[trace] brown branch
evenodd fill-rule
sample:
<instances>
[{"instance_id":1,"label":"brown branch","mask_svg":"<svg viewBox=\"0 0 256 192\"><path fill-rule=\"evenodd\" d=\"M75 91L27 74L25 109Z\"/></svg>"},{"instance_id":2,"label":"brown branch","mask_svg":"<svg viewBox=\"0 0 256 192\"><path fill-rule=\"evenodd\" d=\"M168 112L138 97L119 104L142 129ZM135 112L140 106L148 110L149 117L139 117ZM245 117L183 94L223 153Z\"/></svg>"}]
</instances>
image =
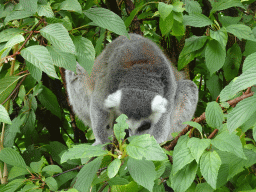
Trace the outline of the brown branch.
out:
<instances>
[{"instance_id":1,"label":"brown branch","mask_svg":"<svg viewBox=\"0 0 256 192\"><path fill-rule=\"evenodd\" d=\"M174 149L175 145L176 145L178 140L180 136L185 135L192 127L188 125L188 126L183 129L177 137L171 142L169 146L164 146L165 149L169 151ZM243 94L243 95L232 100L227 102L232 106L233 105L235 105L242 100L246 98L250 97L254 95L254 92L250 92L251 90L251 88L248 88ZM203 121L204 119L205 121L205 111L201 116L194 119L193 121L198 123ZM215 129L210 135L208 138L212 138L217 134L218 130L219 129Z\"/></svg>"},{"instance_id":2,"label":"brown branch","mask_svg":"<svg viewBox=\"0 0 256 192\"><path fill-rule=\"evenodd\" d=\"M18 50L19 51L17 51L12 55L10 55L1 59L1 60L5 60L5 61L9 59L9 58L13 58L17 56L15 55L19 55L21 50L23 49L28 41L32 36L34 33L38 33L40 32L33 30L36 29L43 21L44 23L44 19L42 18L37 24L36 26L35 24L35 28L34 26L30 32L29 31L29 36L26 38L24 42Z\"/></svg>"},{"instance_id":3,"label":"brown branch","mask_svg":"<svg viewBox=\"0 0 256 192\"><path fill-rule=\"evenodd\" d=\"M212 139L218 132L218 129L215 129L208 137L208 139Z\"/></svg>"},{"instance_id":4,"label":"brown branch","mask_svg":"<svg viewBox=\"0 0 256 192\"><path fill-rule=\"evenodd\" d=\"M250 97L254 95L254 92L250 92L252 93L244 94L241 96L234 99L230 101L228 101L229 105L234 107L234 106L242 100L246 98Z\"/></svg>"},{"instance_id":5,"label":"brown branch","mask_svg":"<svg viewBox=\"0 0 256 192\"><path fill-rule=\"evenodd\" d=\"M28 74L29 72L30 71L26 70L24 71L23 71L15 75L15 76L19 76L23 74Z\"/></svg>"},{"instance_id":6,"label":"brown branch","mask_svg":"<svg viewBox=\"0 0 256 192\"><path fill-rule=\"evenodd\" d=\"M174 148L176 145L179 138L180 137L183 135L185 135L189 130L193 128L194 127L187 125L189 126L187 126L180 132L178 136L176 136L174 140L173 140L169 146L165 146L164 148L169 151L174 149Z\"/></svg>"},{"instance_id":7,"label":"brown branch","mask_svg":"<svg viewBox=\"0 0 256 192\"><path fill-rule=\"evenodd\" d=\"M21 49L25 46L28 41L32 36L33 34L33 30L32 32L31 30L29 35L26 39L22 45L16 53L13 54L16 55L20 54Z\"/></svg>"}]
</instances>

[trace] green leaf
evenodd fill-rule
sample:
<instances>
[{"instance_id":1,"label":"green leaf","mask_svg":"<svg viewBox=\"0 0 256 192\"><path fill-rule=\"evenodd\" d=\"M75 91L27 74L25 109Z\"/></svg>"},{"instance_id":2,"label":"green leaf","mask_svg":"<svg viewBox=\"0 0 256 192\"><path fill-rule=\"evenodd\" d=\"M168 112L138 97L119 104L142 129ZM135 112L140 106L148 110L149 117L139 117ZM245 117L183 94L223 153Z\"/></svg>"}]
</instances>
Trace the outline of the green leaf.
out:
<instances>
[{"instance_id":1,"label":"green leaf","mask_svg":"<svg viewBox=\"0 0 256 192\"><path fill-rule=\"evenodd\" d=\"M60 9L63 10L73 11L78 13L82 14L82 8L79 2L77 1L79 0L66 0L60 4Z\"/></svg>"},{"instance_id":2,"label":"green leaf","mask_svg":"<svg viewBox=\"0 0 256 192\"><path fill-rule=\"evenodd\" d=\"M156 178L160 178L164 173L168 173L166 174L170 173L166 170L171 166L169 160L164 160L166 161L161 161L155 162L155 166L156 174L157 172Z\"/></svg>"},{"instance_id":3,"label":"green leaf","mask_svg":"<svg viewBox=\"0 0 256 192\"><path fill-rule=\"evenodd\" d=\"M254 67L249 70L247 70L243 73L237 78L234 79L232 84L231 93L232 94L238 93L237 92L252 86L256 84L256 67Z\"/></svg>"},{"instance_id":4,"label":"green leaf","mask_svg":"<svg viewBox=\"0 0 256 192\"><path fill-rule=\"evenodd\" d=\"M54 17L54 13L51 7L51 6L50 2L47 2L47 4L39 4L38 7L38 15L42 17L43 16L47 17L48 18Z\"/></svg>"},{"instance_id":5,"label":"green leaf","mask_svg":"<svg viewBox=\"0 0 256 192\"><path fill-rule=\"evenodd\" d=\"M0 14L0 18L3 18L10 14L14 9L15 7L13 3L8 3L5 7L3 3L1 3L0 7L1 9Z\"/></svg>"},{"instance_id":6,"label":"green leaf","mask_svg":"<svg viewBox=\"0 0 256 192\"><path fill-rule=\"evenodd\" d=\"M37 97L41 103L45 108L49 110L55 115L60 118L61 118L61 112L59 104L57 98L53 92L51 90L44 86L42 86L42 90L40 94Z\"/></svg>"},{"instance_id":7,"label":"green leaf","mask_svg":"<svg viewBox=\"0 0 256 192\"><path fill-rule=\"evenodd\" d=\"M180 55L178 62L178 70L181 70L182 69L189 63L197 57L200 56L203 51L204 48L201 49L193 52L191 52L185 55Z\"/></svg>"},{"instance_id":8,"label":"green leaf","mask_svg":"<svg viewBox=\"0 0 256 192\"><path fill-rule=\"evenodd\" d=\"M209 147L211 143L211 140L209 139L201 139L193 137L189 139L187 143L187 146L190 150L192 155L196 161L198 164L199 162L199 160L205 150L205 149Z\"/></svg>"},{"instance_id":9,"label":"green leaf","mask_svg":"<svg viewBox=\"0 0 256 192\"><path fill-rule=\"evenodd\" d=\"M17 190L23 185L24 185L24 180L23 178L21 179L16 179L12 181L5 185L4 184L2 188L2 185L0 189L1 191L2 192L13 192Z\"/></svg>"},{"instance_id":10,"label":"green leaf","mask_svg":"<svg viewBox=\"0 0 256 192\"><path fill-rule=\"evenodd\" d=\"M226 131L224 131L219 134L211 141L212 145L213 145L220 150L232 153L237 156L241 158L242 158L246 159L245 154L244 156L242 144L240 140L239 136L238 136L233 133L229 133Z\"/></svg>"},{"instance_id":11,"label":"green leaf","mask_svg":"<svg viewBox=\"0 0 256 192\"><path fill-rule=\"evenodd\" d=\"M3 42L9 41L10 39L19 34L25 33L24 32L24 31L20 29L14 28L8 28L10 29L6 29L1 32L0 33L0 43Z\"/></svg>"},{"instance_id":12,"label":"green leaf","mask_svg":"<svg viewBox=\"0 0 256 192\"><path fill-rule=\"evenodd\" d=\"M47 177L45 180L45 182L51 191L57 191L58 189L58 184L56 180L52 177Z\"/></svg>"},{"instance_id":13,"label":"green leaf","mask_svg":"<svg viewBox=\"0 0 256 192\"><path fill-rule=\"evenodd\" d=\"M3 58L8 56L11 50L11 47L10 47L6 49L4 49L1 51L0 52L0 57Z\"/></svg>"},{"instance_id":14,"label":"green leaf","mask_svg":"<svg viewBox=\"0 0 256 192\"><path fill-rule=\"evenodd\" d=\"M18 34L14 36L10 39L8 39L10 40L6 43L5 48L13 47L13 46L22 42L26 40L25 39L23 36L24 35Z\"/></svg>"},{"instance_id":15,"label":"green leaf","mask_svg":"<svg viewBox=\"0 0 256 192\"><path fill-rule=\"evenodd\" d=\"M147 3L142 5L141 6L141 2L137 7L134 8L130 14L125 20L125 22L124 22L126 27L130 27L129 26L133 20L134 18L138 13Z\"/></svg>"},{"instance_id":16,"label":"green leaf","mask_svg":"<svg viewBox=\"0 0 256 192\"><path fill-rule=\"evenodd\" d=\"M244 8L244 7L240 0L221 0L219 1L211 1L212 7L212 9L210 13L211 14L215 13L217 11L223 10L227 9L231 7L239 7Z\"/></svg>"},{"instance_id":17,"label":"green leaf","mask_svg":"<svg viewBox=\"0 0 256 192\"><path fill-rule=\"evenodd\" d=\"M129 118L125 115L123 114L119 116L116 120L117 124L114 124L114 133L119 143L121 143L121 139L122 141L125 137L126 133L125 134L125 129L128 129L128 123L127 125L126 120Z\"/></svg>"},{"instance_id":18,"label":"green leaf","mask_svg":"<svg viewBox=\"0 0 256 192\"><path fill-rule=\"evenodd\" d=\"M36 13L37 11L37 1L39 0L20 0L19 4L21 5L24 10L29 12Z\"/></svg>"},{"instance_id":19,"label":"green leaf","mask_svg":"<svg viewBox=\"0 0 256 192\"><path fill-rule=\"evenodd\" d=\"M219 129L221 126L224 120L224 117L223 112L221 108L217 102L215 101L207 103L207 105L205 114L207 123L210 127Z\"/></svg>"},{"instance_id":20,"label":"green leaf","mask_svg":"<svg viewBox=\"0 0 256 192\"><path fill-rule=\"evenodd\" d=\"M199 37L197 36L193 36L185 40L185 45L181 52L179 56L178 65L178 70L180 70L184 67L196 57L202 54L202 50L208 38L207 36L203 36Z\"/></svg>"},{"instance_id":21,"label":"green leaf","mask_svg":"<svg viewBox=\"0 0 256 192\"><path fill-rule=\"evenodd\" d=\"M80 191L89 191L90 188L93 180L96 175L97 172L100 167L103 157L97 157L97 158L85 165L84 166L79 172L77 176L77 179L75 184L74 187L75 188Z\"/></svg>"},{"instance_id":22,"label":"green leaf","mask_svg":"<svg viewBox=\"0 0 256 192\"><path fill-rule=\"evenodd\" d=\"M24 48L21 52L21 56L26 60L37 67L41 70L48 74L48 75L53 77L58 78L57 74L56 74L52 59L48 51L45 47L38 45L33 45L35 46L30 46L26 48Z\"/></svg>"},{"instance_id":23,"label":"green leaf","mask_svg":"<svg viewBox=\"0 0 256 192\"><path fill-rule=\"evenodd\" d=\"M130 183L123 185L113 185L111 188L111 190L118 192L136 192L140 191L138 189L138 184L136 182L132 181Z\"/></svg>"},{"instance_id":24,"label":"green leaf","mask_svg":"<svg viewBox=\"0 0 256 192\"><path fill-rule=\"evenodd\" d=\"M229 180L239 173L243 171L247 168L251 166L256 163L256 152L252 151L254 150L244 149L243 151L246 157L246 159L244 159L240 158L233 154L225 151L217 151L223 163L229 165L229 174L227 180Z\"/></svg>"},{"instance_id":25,"label":"green leaf","mask_svg":"<svg viewBox=\"0 0 256 192\"><path fill-rule=\"evenodd\" d=\"M34 14L33 12L27 11L14 11L12 12L8 15L7 16L4 21L5 24L9 22L9 21L21 19L33 16Z\"/></svg>"},{"instance_id":26,"label":"green leaf","mask_svg":"<svg viewBox=\"0 0 256 192\"><path fill-rule=\"evenodd\" d=\"M228 32L241 39L246 39L251 40L249 39L254 39L253 33L250 27L243 24L232 24L234 25L230 25L226 27L227 32Z\"/></svg>"},{"instance_id":27,"label":"green leaf","mask_svg":"<svg viewBox=\"0 0 256 192\"><path fill-rule=\"evenodd\" d=\"M39 161L35 162L31 162L30 165L30 166L33 171L33 172L37 173L41 173L41 171L43 167L45 164L44 160L42 157Z\"/></svg>"},{"instance_id":28,"label":"green leaf","mask_svg":"<svg viewBox=\"0 0 256 192\"><path fill-rule=\"evenodd\" d=\"M193 13L189 15L184 15L183 20L184 25L196 27L202 27L210 25L214 24L213 23L209 18L202 14L198 13Z\"/></svg>"},{"instance_id":29,"label":"green leaf","mask_svg":"<svg viewBox=\"0 0 256 192\"><path fill-rule=\"evenodd\" d=\"M63 19L55 18L56 17L46 18L46 22L49 24L53 24L58 23L62 24L68 31L71 30L72 30L72 24L69 18L67 17L69 16L65 16Z\"/></svg>"},{"instance_id":30,"label":"green leaf","mask_svg":"<svg viewBox=\"0 0 256 192\"><path fill-rule=\"evenodd\" d=\"M45 166L42 170L42 172L46 172L49 176L52 176L57 173L62 173L62 170L59 166L55 165L47 165L49 166Z\"/></svg>"},{"instance_id":31,"label":"green leaf","mask_svg":"<svg viewBox=\"0 0 256 192\"><path fill-rule=\"evenodd\" d=\"M159 25L162 35L164 35L168 34L171 30L173 26L174 19L173 18L173 12L171 12L165 19L164 21L160 16Z\"/></svg>"},{"instance_id":32,"label":"green leaf","mask_svg":"<svg viewBox=\"0 0 256 192\"><path fill-rule=\"evenodd\" d=\"M33 133L34 135L35 127L36 116L34 111L29 109L29 107L27 107L27 111L29 111L26 116L27 116L25 124L23 126L22 130L22 134L23 134L27 137L31 136ZM32 105L29 103L27 103L27 105Z\"/></svg>"},{"instance_id":33,"label":"green leaf","mask_svg":"<svg viewBox=\"0 0 256 192\"><path fill-rule=\"evenodd\" d=\"M173 12L173 16L174 20L178 22L178 23L183 25L184 29L185 27L182 22L183 22L183 14L178 12Z\"/></svg>"},{"instance_id":34,"label":"green leaf","mask_svg":"<svg viewBox=\"0 0 256 192\"><path fill-rule=\"evenodd\" d=\"M252 131L253 129L253 137L256 142L256 125L254 125Z\"/></svg>"},{"instance_id":35,"label":"green leaf","mask_svg":"<svg viewBox=\"0 0 256 192\"><path fill-rule=\"evenodd\" d=\"M123 178L119 177L121 176L117 176L115 177L110 179L108 182L110 186L117 185L125 185L129 184L129 181L127 179Z\"/></svg>"},{"instance_id":36,"label":"green leaf","mask_svg":"<svg viewBox=\"0 0 256 192\"><path fill-rule=\"evenodd\" d=\"M256 95L253 96L248 98L246 98L239 102L236 106L228 115L227 122L227 126L229 131L232 132L237 128L239 127L249 119L256 111Z\"/></svg>"},{"instance_id":37,"label":"green leaf","mask_svg":"<svg viewBox=\"0 0 256 192\"><path fill-rule=\"evenodd\" d=\"M19 167L13 166L9 172L8 175L8 180L13 180L13 179L18 177L20 176L24 176L28 174L30 174L27 169L23 168L24 167Z\"/></svg>"},{"instance_id":38,"label":"green leaf","mask_svg":"<svg viewBox=\"0 0 256 192\"><path fill-rule=\"evenodd\" d=\"M158 161L162 161L167 159L167 157L163 150L156 141L154 137L149 135L150 134L145 134L143 135L135 136L128 146L126 148L127 152L129 156L135 159L139 159L141 160L144 156L147 160ZM150 150L150 154L149 152Z\"/></svg>"},{"instance_id":39,"label":"green leaf","mask_svg":"<svg viewBox=\"0 0 256 192\"><path fill-rule=\"evenodd\" d=\"M173 9L173 5L164 3L163 2L159 2L158 6L158 10L160 15L163 20L165 20L170 13L171 13Z\"/></svg>"},{"instance_id":40,"label":"green leaf","mask_svg":"<svg viewBox=\"0 0 256 192\"><path fill-rule=\"evenodd\" d=\"M205 44L208 39L208 37L206 36L193 36L185 40L185 45L181 53L180 52L180 56L186 55L187 54L198 50L202 48Z\"/></svg>"},{"instance_id":41,"label":"green leaf","mask_svg":"<svg viewBox=\"0 0 256 192\"><path fill-rule=\"evenodd\" d=\"M77 172L75 171L71 171L73 172L67 172L64 174L62 174L57 177L55 177L55 178L57 182L59 187L63 185L64 184L65 184L70 180L72 180L77 176ZM76 192L78 192L77 189Z\"/></svg>"},{"instance_id":42,"label":"green leaf","mask_svg":"<svg viewBox=\"0 0 256 192\"><path fill-rule=\"evenodd\" d=\"M174 36L183 36L185 33L185 26L181 23L175 20L174 20L171 34Z\"/></svg>"},{"instance_id":43,"label":"green leaf","mask_svg":"<svg viewBox=\"0 0 256 192\"><path fill-rule=\"evenodd\" d=\"M120 35L123 35L129 38L128 34L126 30L126 27L123 21L119 16L112 12L106 9L102 8L90 8L90 9L85 11L84 14L90 19L97 25L100 27L105 28L116 33Z\"/></svg>"},{"instance_id":44,"label":"green leaf","mask_svg":"<svg viewBox=\"0 0 256 192\"><path fill-rule=\"evenodd\" d=\"M70 159L74 159L89 158L97 156L103 156L108 154L108 151L102 149L102 147L105 145L100 145L94 146L86 144L78 144L80 145L75 145L75 146L69 149L68 150L68 151L63 154L61 158L61 163L65 162Z\"/></svg>"},{"instance_id":45,"label":"green leaf","mask_svg":"<svg viewBox=\"0 0 256 192\"><path fill-rule=\"evenodd\" d=\"M75 47L73 42L69 35L68 31L67 30L63 25L59 23L54 23L56 24L52 24L48 25L40 30L41 35L47 39L52 45L61 50L64 52L75 54Z\"/></svg>"},{"instance_id":46,"label":"green leaf","mask_svg":"<svg viewBox=\"0 0 256 192\"><path fill-rule=\"evenodd\" d=\"M115 160L111 162L108 166L107 171L108 177L111 178L115 177L118 172L121 165L121 160L119 159L115 159Z\"/></svg>"},{"instance_id":47,"label":"green leaf","mask_svg":"<svg viewBox=\"0 0 256 192\"><path fill-rule=\"evenodd\" d=\"M200 13L198 14L202 13L202 9L200 5L197 1L191 0L185 0L185 9L189 14L196 13Z\"/></svg>"},{"instance_id":48,"label":"green leaf","mask_svg":"<svg viewBox=\"0 0 256 192\"><path fill-rule=\"evenodd\" d=\"M221 165L221 160L219 156L216 151L206 151L202 156L200 162L200 169L202 174L204 178L210 186L214 189L216 189L217 179L219 169Z\"/></svg>"},{"instance_id":49,"label":"green leaf","mask_svg":"<svg viewBox=\"0 0 256 192\"><path fill-rule=\"evenodd\" d=\"M218 70L224 65L226 55L226 51L225 50L219 42L215 40L211 40L207 42L205 53L206 65L209 70L211 75Z\"/></svg>"},{"instance_id":50,"label":"green leaf","mask_svg":"<svg viewBox=\"0 0 256 192\"><path fill-rule=\"evenodd\" d=\"M92 70L95 58L95 50L93 45L91 41L90 40L85 38L81 36L75 36L77 37L73 37L73 39L75 46L77 54L77 60L80 65L90 74Z\"/></svg>"},{"instance_id":51,"label":"green leaf","mask_svg":"<svg viewBox=\"0 0 256 192\"><path fill-rule=\"evenodd\" d=\"M0 104L0 122L7 123L8 124L12 124L11 120L7 111L4 106Z\"/></svg>"},{"instance_id":52,"label":"green leaf","mask_svg":"<svg viewBox=\"0 0 256 192\"><path fill-rule=\"evenodd\" d=\"M256 117L255 119L256 115L256 112L254 112L254 113L244 124L240 126L242 132L245 132L243 133L247 132L247 130L251 129L256 123ZM243 134L242 136L244 136Z\"/></svg>"},{"instance_id":53,"label":"green leaf","mask_svg":"<svg viewBox=\"0 0 256 192\"><path fill-rule=\"evenodd\" d=\"M218 17L221 24L225 27L230 26L228 25L236 24L240 21L242 17L241 16L237 17L226 16L220 15L218 16L220 17Z\"/></svg>"},{"instance_id":54,"label":"green leaf","mask_svg":"<svg viewBox=\"0 0 256 192\"><path fill-rule=\"evenodd\" d=\"M55 161L59 164L61 164L61 158L64 150L65 152L68 149L67 146L59 142L55 141L52 142L50 142L49 146L49 150L52 157L54 161Z\"/></svg>"},{"instance_id":55,"label":"green leaf","mask_svg":"<svg viewBox=\"0 0 256 192\"><path fill-rule=\"evenodd\" d=\"M35 192L39 191L38 192L42 189L39 189L38 185L34 184L29 184L33 182L29 182L27 183L26 184L21 190L24 191L37 191Z\"/></svg>"},{"instance_id":56,"label":"green leaf","mask_svg":"<svg viewBox=\"0 0 256 192\"><path fill-rule=\"evenodd\" d=\"M244 56L247 56L251 54L256 52L256 42L248 40L247 39L245 47L245 51L243 53Z\"/></svg>"},{"instance_id":57,"label":"green leaf","mask_svg":"<svg viewBox=\"0 0 256 192\"><path fill-rule=\"evenodd\" d=\"M62 67L69 70L76 72L76 59L75 55L71 54L72 53L63 52L57 48L52 46L47 46L47 48L53 60L54 65L59 66L57 67Z\"/></svg>"},{"instance_id":58,"label":"green leaf","mask_svg":"<svg viewBox=\"0 0 256 192\"><path fill-rule=\"evenodd\" d=\"M41 81L42 77L42 70L32 64L28 61L26 61L26 66L28 69L32 77L39 82Z\"/></svg>"},{"instance_id":59,"label":"green leaf","mask_svg":"<svg viewBox=\"0 0 256 192\"><path fill-rule=\"evenodd\" d=\"M194 160L193 162L187 165L181 170L179 171L174 175L171 174L170 178L171 184L172 189L175 191L184 192L190 187L194 180L197 172L198 166L196 162Z\"/></svg>"},{"instance_id":60,"label":"green leaf","mask_svg":"<svg viewBox=\"0 0 256 192\"><path fill-rule=\"evenodd\" d=\"M18 152L11 148L3 148L0 152L0 160L8 164L8 165L12 165L13 166L25 168L27 167L25 162L21 155Z\"/></svg>"},{"instance_id":61,"label":"green leaf","mask_svg":"<svg viewBox=\"0 0 256 192\"><path fill-rule=\"evenodd\" d=\"M214 189L207 183L201 183L196 185L196 189L195 192L214 192Z\"/></svg>"},{"instance_id":62,"label":"green leaf","mask_svg":"<svg viewBox=\"0 0 256 192\"><path fill-rule=\"evenodd\" d=\"M228 40L228 35L225 29L223 28L219 29L221 30L214 31L210 30L210 37L216 40L225 48Z\"/></svg>"},{"instance_id":63,"label":"green leaf","mask_svg":"<svg viewBox=\"0 0 256 192\"><path fill-rule=\"evenodd\" d=\"M26 115L24 115L20 114L20 115L12 120L12 124L7 126L7 128L5 132L4 139L4 146L5 148L9 147L13 147L15 138L17 133L20 133L20 128L24 123L26 119Z\"/></svg>"},{"instance_id":64,"label":"green leaf","mask_svg":"<svg viewBox=\"0 0 256 192\"><path fill-rule=\"evenodd\" d=\"M255 151L250 150L248 149L244 149L244 153L245 155L247 160L239 158L235 158L236 156L232 158L230 158L229 165L230 163L230 168L228 180L233 177L237 174L241 172L245 169L249 167L250 167L256 163L256 155Z\"/></svg>"},{"instance_id":65,"label":"green leaf","mask_svg":"<svg viewBox=\"0 0 256 192\"><path fill-rule=\"evenodd\" d=\"M153 162L151 161L134 159L130 157L129 158L127 164L128 169L134 181L137 182L137 183L150 191L152 191L154 184L154 182L156 175L155 167Z\"/></svg>"},{"instance_id":66,"label":"green leaf","mask_svg":"<svg viewBox=\"0 0 256 192\"><path fill-rule=\"evenodd\" d=\"M25 76L7 76L3 78L0 81L1 82L0 85L0 103L3 103L5 99L9 96L14 89L16 85L18 80L23 77Z\"/></svg>"},{"instance_id":67,"label":"green leaf","mask_svg":"<svg viewBox=\"0 0 256 192\"><path fill-rule=\"evenodd\" d=\"M206 86L208 90L209 90L212 97L212 100L216 100L216 99L219 95L222 89L222 82L217 74L213 74L212 76L208 77L210 79L206 79Z\"/></svg>"},{"instance_id":68,"label":"green leaf","mask_svg":"<svg viewBox=\"0 0 256 192\"><path fill-rule=\"evenodd\" d=\"M256 62L255 64L256 58L256 53L252 53L254 54L251 54L247 57L246 58L244 61L243 66L243 72L247 71L248 70L256 67Z\"/></svg>"},{"instance_id":69,"label":"green leaf","mask_svg":"<svg viewBox=\"0 0 256 192\"><path fill-rule=\"evenodd\" d=\"M173 4L173 11L181 13L185 10L183 7L183 2L179 1L175 1Z\"/></svg>"},{"instance_id":70,"label":"green leaf","mask_svg":"<svg viewBox=\"0 0 256 192\"><path fill-rule=\"evenodd\" d=\"M190 163L194 160L194 157L193 157L191 152L187 146L187 143L189 139L188 136L184 135L186 136L181 136L178 141L177 144L174 149L173 156L173 165L172 174L174 175L179 171L185 167L183 166L185 166Z\"/></svg>"},{"instance_id":71,"label":"green leaf","mask_svg":"<svg viewBox=\"0 0 256 192\"><path fill-rule=\"evenodd\" d=\"M223 161L222 163L219 170L218 174L217 183L217 188L218 188L222 186L226 186L224 185L228 182L227 180L229 173L229 165L225 164L223 164ZM218 190L215 192L229 192L229 190L227 191Z\"/></svg>"},{"instance_id":72,"label":"green leaf","mask_svg":"<svg viewBox=\"0 0 256 192\"><path fill-rule=\"evenodd\" d=\"M224 102L234 97L235 95L235 93L231 93L232 87L233 82L231 81L229 85L228 85L221 91L220 96L220 101L223 102Z\"/></svg>"},{"instance_id":73,"label":"green leaf","mask_svg":"<svg viewBox=\"0 0 256 192\"><path fill-rule=\"evenodd\" d=\"M240 47L236 42L227 52L227 55L224 66L223 65L224 75L227 81L229 81L236 77L238 74L242 59L242 53ZM243 68L245 67L245 63L244 62ZM255 58L256 60L256 57Z\"/></svg>"},{"instance_id":74,"label":"green leaf","mask_svg":"<svg viewBox=\"0 0 256 192\"><path fill-rule=\"evenodd\" d=\"M198 123L190 121L185 121L187 122L183 122L182 124L186 124L196 128L196 130L197 128L199 132L202 133L202 126Z\"/></svg>"}]
</instances>

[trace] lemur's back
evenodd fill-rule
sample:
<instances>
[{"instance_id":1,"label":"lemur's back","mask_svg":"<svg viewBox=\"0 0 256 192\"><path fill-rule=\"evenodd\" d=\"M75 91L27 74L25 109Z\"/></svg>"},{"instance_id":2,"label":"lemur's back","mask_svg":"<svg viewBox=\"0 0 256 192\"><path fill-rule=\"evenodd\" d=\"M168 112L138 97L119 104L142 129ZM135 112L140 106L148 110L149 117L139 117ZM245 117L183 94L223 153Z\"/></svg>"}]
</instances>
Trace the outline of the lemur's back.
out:
<instances>
[{"instance_id":1,"label":"lemur's back","mask_svg":"<svg viewBox=\"0 0 256 192\"><path fill-rule=\"evenodd\" d=\"M96 140L94 145L108 142L108 137L113 133L112 129L114 120L119 114L123 113L128 116L129 128L130 135L137 135L147 133L154 136L159 143L171 138L171 133L175 131L180 131L184 126L182 122L190 120L193 115L196 108L198 97L198 91L196 86L191 80L183 80L183 76L175 69L159 47L153 42L139 35L134 34L130 34L130 40L122 35L109 44L96 59L90 77L87 73L80 65L77 65L77 74L70 71L66 71L67 89L71 104L75 112L84 123L92 127Z\"/></svg>"}]
</instances>

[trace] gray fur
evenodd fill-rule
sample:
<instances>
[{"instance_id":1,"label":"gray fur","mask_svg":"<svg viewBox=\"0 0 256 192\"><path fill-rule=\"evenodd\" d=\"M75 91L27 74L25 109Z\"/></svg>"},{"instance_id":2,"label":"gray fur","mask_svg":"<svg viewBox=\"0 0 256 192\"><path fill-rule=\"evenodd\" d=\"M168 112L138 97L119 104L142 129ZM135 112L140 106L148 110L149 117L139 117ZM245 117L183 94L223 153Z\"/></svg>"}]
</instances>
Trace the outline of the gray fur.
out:
<instances>
[{"instance_id":1,"label":"gray fur","mask_svg":"<svg viewBox=\"0 0 256 192\"><path fill-rule=\"evenodd\" d=\"M123 113L128 116L129 131L130 135L138 135L147 133L153 135L159 143L163 142L172 138L171 133L180 131L186 126L181 123L191 119L196 109L198 98L198 90L196 85L190 80L183 80L182 75L174 68L158 46L151 41L139 35L134 34L130 34L130 40L123 36L120 36L107 46L101 54L97 57L90 77L81 66L77 63L77 74L67 70L66 75L67 90L70 102L75 112L82 121L87 125L91 126L95 136L95 145L109 142L108 137L113 134L113 123L116 117Z\"/></svg>"}]
</instances>

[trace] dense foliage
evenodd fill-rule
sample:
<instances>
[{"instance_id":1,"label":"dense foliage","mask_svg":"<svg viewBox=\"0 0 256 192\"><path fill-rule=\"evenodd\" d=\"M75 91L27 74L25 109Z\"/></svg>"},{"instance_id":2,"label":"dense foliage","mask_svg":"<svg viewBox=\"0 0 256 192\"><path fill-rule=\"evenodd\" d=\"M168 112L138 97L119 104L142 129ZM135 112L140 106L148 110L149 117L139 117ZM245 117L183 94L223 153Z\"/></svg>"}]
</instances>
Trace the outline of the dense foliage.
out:
<instances>
[{"instance_id":1,"label":"dense foliage","mask_svg":"<svg viewBox=\"0 0 256 192\"><path fill-rule=\"evenodd\" d=\"M123 0L118 1L108 0L0 0L0 124L1 128L0 149L0 192L25 191L55 191L59 190L78 191L120 191L124 192L149 191L159 192L172 189L177 192L190 191L203 192L256 191L256 95L253 95L256 89L256 0L175 0L163 2L142 0L138 1ZM180 133L172 134L177 139L160 147L152 136L144 135L131 137L124 141L126 125L124 116L119 117L114 127L115 138L111 138L114 144L111 150L107 150L102 146L91 146L94 140L92 130L75 117L67 102L63 77L63 68L75 71L76 60L90 73L95 58L102 50L106 44L119 35L128 36L128 31L139 33L161 45L173 64L185 71L186 76L194 81L199 87L199 101L194 121L185 123L189 125Z\"/></svg>"}]
</instances>

